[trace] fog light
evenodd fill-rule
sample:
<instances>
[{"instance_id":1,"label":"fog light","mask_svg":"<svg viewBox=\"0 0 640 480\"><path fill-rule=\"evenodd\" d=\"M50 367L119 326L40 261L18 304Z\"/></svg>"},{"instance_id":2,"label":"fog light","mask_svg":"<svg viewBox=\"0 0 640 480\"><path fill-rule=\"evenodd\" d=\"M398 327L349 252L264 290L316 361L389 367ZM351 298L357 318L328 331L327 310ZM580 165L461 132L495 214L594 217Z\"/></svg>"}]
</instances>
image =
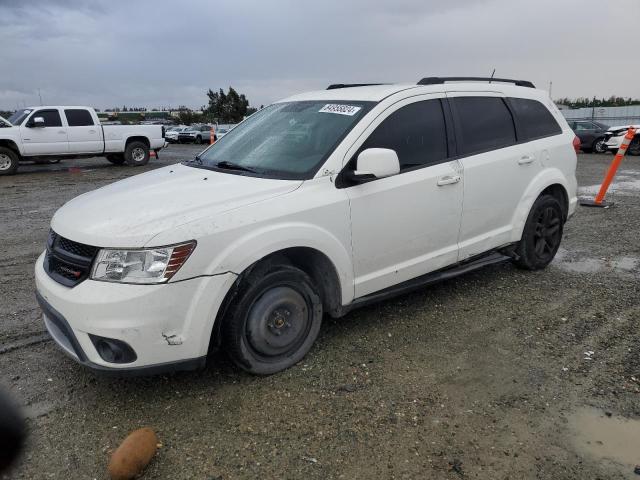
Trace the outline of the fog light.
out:
<instances>
[{"instance_id":1,"label":"fog light","mask_svg":"<svg viewBox=\"0 0 640 480\"><path fill-rule=\"evenodd\" d=\"M129 345L124 342L119 340L96 336L90 334L89 336L98 353L103 360L110 363L130 363L136 360L137 357L134 351Z\"/></svg>"}]
</instances>

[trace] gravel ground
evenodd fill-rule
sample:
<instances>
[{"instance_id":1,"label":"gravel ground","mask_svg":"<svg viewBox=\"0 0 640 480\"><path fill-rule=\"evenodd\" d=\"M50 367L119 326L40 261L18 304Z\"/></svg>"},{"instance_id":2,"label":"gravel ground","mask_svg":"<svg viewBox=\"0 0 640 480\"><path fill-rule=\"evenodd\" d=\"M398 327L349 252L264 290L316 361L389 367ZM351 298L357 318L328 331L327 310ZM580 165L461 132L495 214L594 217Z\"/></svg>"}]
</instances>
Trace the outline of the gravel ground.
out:
<instances>
[{"instance_id":1,"label":"gravel ground","mask_svg":"<svg viewBox=\"0 0 640 480\"><path fill-rule=\"evenodd\" d=\"M472 478L489 479L604 479L633 478L633 463L640 463L640 450L636 459L611 460L597 454L601 439L583 437L570 420L586 407L609 413L613 418L640 418L640 343L638 337L640 314L640 158L626 158L612 197L618 204L608 210L581 208L567 225L561 252L551 266L542 272L523 272L506 263L489 267L423 290L356 311L339 320L326 319L319 340L304 362L282 373L266 378L253 377L236 370L219 354L205 371L149 378L115 379L93 375L63 355L46 336L34 296L33 264L43 248L51 215L66 201L86 191L138 173L189 158L199 150L194 146L170 146L143 168L116 167L101 159L76 160L47 166L25 164L16 176L0 178L0 240L4 248L0 263L0 380L24 406L30 433L27 449L15 468L5 478L105 478L109 455L129 431L142 426L154 427L163 444L143 478L202 479L275 478L336 479ZM585 193L593 191L612 157L608 155L579 155L578 179ZM581 450L580 442L591 442L589 451Z\"/></svg>"}]
</instances>

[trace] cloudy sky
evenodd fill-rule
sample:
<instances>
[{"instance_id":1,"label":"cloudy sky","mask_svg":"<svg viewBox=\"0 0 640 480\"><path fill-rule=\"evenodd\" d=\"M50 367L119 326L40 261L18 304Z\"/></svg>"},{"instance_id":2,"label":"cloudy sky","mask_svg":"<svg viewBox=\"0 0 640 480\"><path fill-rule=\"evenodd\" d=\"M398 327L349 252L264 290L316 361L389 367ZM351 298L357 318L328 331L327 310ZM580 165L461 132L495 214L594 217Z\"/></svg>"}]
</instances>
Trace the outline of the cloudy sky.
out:
<instances>
[{"instance_id":1,"label":"cloudy sky","mask_svg":"<svg viewBox=\"0 0 640 480\"><path fill-rule=\"evenodd\" d=\"M528 79L545 90L553 81L553 97L600 96L618 95L640 97L640 65L638 61L640 0L170 0L89 1L85 0L0 0L0 110L39 103L38 88L46 104L86 104L101 108L113 106L200 106L206 103L205 89L235 86L255 107L304 90L318 89L335 82L413 82L427 75L489 75L494 67L498 76Z\"/></svg>"}]
</instances>

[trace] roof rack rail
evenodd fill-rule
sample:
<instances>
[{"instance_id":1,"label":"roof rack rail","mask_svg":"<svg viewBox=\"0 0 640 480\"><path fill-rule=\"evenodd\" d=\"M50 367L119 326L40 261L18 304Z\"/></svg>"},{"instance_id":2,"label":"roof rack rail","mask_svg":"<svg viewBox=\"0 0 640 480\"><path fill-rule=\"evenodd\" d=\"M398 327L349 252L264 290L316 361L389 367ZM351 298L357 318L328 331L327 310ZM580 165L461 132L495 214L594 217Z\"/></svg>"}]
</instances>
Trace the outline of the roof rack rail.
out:
<instances>
[{"instance_id":1,"label":"roof rack rail","mask_svg":"<svg viewBox=\"0 0 640 480\"><path fill-rule=\"evenodd\" d=\"M424 77L418 83L418 85L427 85L444 84L445 82L456 81L481 81L494 82L513 83L517 86L536 88L532 82L525 80L519 80L499 78L483 77Z\"/></svg>"},{"instance_id":2,"label":"roof rack rail","mask_svg":"<svg viewBox=\"0 0 640 480\"><path fill-rule=\"evenodd\" d=\"M341 84L332 84L328 86L326 90L330 90L337 89L355 87L369 86L384 85L383 83L371 83L349 84L345 84L339 83Z\"/></svg>"}]
</instances>

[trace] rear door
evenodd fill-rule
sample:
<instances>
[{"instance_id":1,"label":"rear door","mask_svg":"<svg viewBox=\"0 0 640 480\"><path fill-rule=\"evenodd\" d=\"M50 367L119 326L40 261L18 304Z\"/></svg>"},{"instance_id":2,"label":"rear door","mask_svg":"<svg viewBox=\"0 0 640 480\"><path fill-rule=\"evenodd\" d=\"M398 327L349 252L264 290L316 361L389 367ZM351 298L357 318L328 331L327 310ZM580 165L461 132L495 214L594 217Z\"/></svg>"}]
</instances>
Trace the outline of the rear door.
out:
<instances>
[{"instance_id":1,"label":"rear door","mask_svg":"<svg viewBox=\"0 0 640 480\"><path fill-rule=\"evenodd\" d=\"M48 108L43 109L37 109L33 111L27 120L20 128L20 133L25 154L30 156L39 155L45 155L68 154L69 150L67 132L67 127L63 125L62 119L58 109ZM35 127L32 120L37 117L42 117L45 123L45 127Z\"/></svg>"},{"instance_id":2,"label":"rear door","mask_svg":"<svg viewBox=\"0 0 640 480\"><path fill-rule=\"evenodd\" d=\"M69 142L69 151L72 153L84 154L97 153L102 153L104 145L103 143L100 126L96 124L90 112L86 109L65 109L64 112L68 127L67 129Z\"/></svg>"},{"instance_id":3,"label":"rear door","mask_svg":"<svg viewBox=\"0 0 640 480\"><path fill-rule=\"evenodd\" d=\"M387 148L396 151L400 161L400 173L390 177L375 179L366 183L344 187L350 201L353 257L356 297L360 297L406 281L456 262L458 253L457 240L462 209L462 179L459 163L450 156L442 99L424 95L404 100L395 104L373 122L362 135L364 142L353 146L347 156L350 161L346 168L354 169L358 153L368 148Z\"/></svg>"},{"instance_id":4,"label":"rear door","mask_svg":"<svg viewBox=\"0 0 640 480\"><path fill-rule=\"evenodd\" d=\"M448 95L454 118L458 152L464 175L464 198L459 240L460 261L510 243L515 212L527 187L536 174L542 169L540 160L529 143L518 143L515 121L506 99L500 93L486 92L452 92Z\"/></svg>"}]
</instances>

